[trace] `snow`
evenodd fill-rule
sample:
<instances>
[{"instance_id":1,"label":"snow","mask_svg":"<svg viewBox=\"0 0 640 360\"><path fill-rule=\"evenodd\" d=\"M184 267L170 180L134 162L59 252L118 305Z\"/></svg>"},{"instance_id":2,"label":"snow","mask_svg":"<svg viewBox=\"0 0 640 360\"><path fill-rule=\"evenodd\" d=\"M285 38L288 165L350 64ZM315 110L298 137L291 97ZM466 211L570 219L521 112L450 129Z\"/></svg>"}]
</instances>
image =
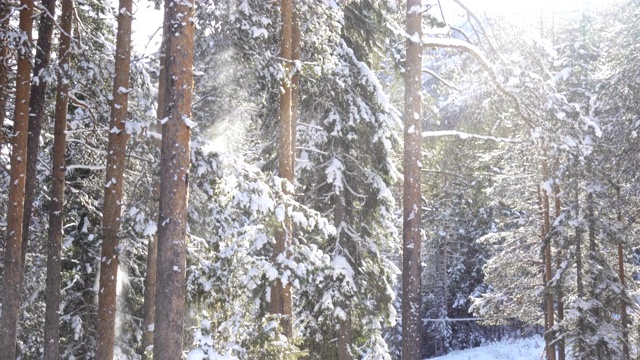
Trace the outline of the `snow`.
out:
<instances>
[{"instance_id":1,"label":"snow","mask_svg":"<svg viewBox=\"0 0 640 360\"><path fill-rule=\"evenodd\" d=\"M544 348L544 341L539 335L531 338L512 340L508 340L471 349L452 352L444 356L433 358L433 360L466 360L470 359L479 360L538 360L542 357L542 353Z\"/></svg>"}]
</instances>

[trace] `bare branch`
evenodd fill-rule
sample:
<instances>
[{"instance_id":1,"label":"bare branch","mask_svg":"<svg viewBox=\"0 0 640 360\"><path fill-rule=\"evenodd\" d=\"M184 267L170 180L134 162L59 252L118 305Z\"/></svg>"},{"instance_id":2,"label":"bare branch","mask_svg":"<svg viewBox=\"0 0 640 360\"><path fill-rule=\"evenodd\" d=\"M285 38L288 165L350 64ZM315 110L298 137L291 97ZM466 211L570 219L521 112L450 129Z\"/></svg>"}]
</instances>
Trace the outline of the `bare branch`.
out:
<instances>
[{"instance_id":1,"label":"bare branch","mask_svg":"<svg viewBox=\"0 0 640 360\"><path fill-rule=\"evenodd\" d=\"M449 87L458 91L462 91L458 87L449 81L445 79L435 72L427 68L422 68L422 72L426 73L430 75L441 82L445 85Z\"/></svg>"}]
</instances>

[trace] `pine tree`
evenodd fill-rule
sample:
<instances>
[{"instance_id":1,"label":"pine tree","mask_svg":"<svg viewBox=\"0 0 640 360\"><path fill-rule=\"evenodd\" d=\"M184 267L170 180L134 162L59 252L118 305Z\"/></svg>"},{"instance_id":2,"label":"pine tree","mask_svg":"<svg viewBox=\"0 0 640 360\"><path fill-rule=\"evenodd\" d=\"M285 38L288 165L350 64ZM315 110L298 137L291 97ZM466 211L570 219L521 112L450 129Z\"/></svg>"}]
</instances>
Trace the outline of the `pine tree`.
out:
<instances>
[{"instance_id":1,"label":"pine tree","mask_svg":"<svg viewBox=\"0 0 640 360\"><path fill-rule=\"evenodd\" d=\"M16 358L16 348L17 323L20 310L20 302L22 291L23 274L22 253L22 231L24 208L24 196L26 176L27 148L27 137L29 121L29 95L31 75L31 64L32 18L34 5L32 0L21 0L20 21L20 30L23 35L23 41L19 44L18 55L18 66L16 84L13 133L10 140L12 145L9 196L9 203L7 217L7 237L4 258L3 287L3 307L0 319L0 352L9 359Z\"/></svg>"},{"instance_id":2,"label":"pine tree","mask_svg":"<svg viewBox=\"0 0 640 360\"><path fill-rule=\"evenodd\" d=\"M44 360L60 359L60 330L59 313L61 294L61 252L63 234L65 174L65 161L68 97L69 86L67 70L71 62L71 38L73 6L73 0L63 0L60 26L61 30L58 51L58 81L56 90L55 121L53 155L53 174L51 194L52 203L50 208L49 221L49 237L47 243L46 309L45 314L44 352Z\"/></svg>"},{"instance_id":3,"label":"pine tree","mask_svg":"<svg viewBox=\"0 0 640 360\"><path fill-rule=\"evenodd\" d=\"M115 56L115 75L113 83L113 95L109 136L109 143L107 149L107 162L103 214L103 236L101 256L98 304L97 342L96 359L112 359L115 343L116 292L119 261L118 257L119 235L122 207L126 147L129 136L124 126L127 118L131 52L132 0L120 0L118 8L118 26Z\"/></svg>"},{"instance_id":4,"label":"pine tree","mask_svg":"<svg viewBox=\"0 0 640 360\"><path fill-rule=\"evenodd\" d=\"M422 37L421 2L417 0L407 0L406 31L409 36L406 41L404 130L404 145L403 168L404 174L403 197L403 239L402 282L402 356L404 360L418 360L421 356L421 256L421 192L422 124L422 84L421 80L422 68L422 50L421 41Z\"/></svg>"},{"instance_id":5,"label":"pine tree","mask_svg":"<svg viewBox=\"0 0 640 360\"><path fill-rule=\"evenodd\" d=\"M194 11L194 1L187 1L179 3L167 1L165 5L164 33L166 74L165 113L167 121L163 126L160 191L160 207L158 237L158 257L156 307L156 325L154 333L154 359L172 359L181 357L183 340L182 336L185 306L185 295L187 208L190 160L190 128L193 124L191 118L191 104L193 84L193 60L194 24L192 20Z\"/></svg>"}]
</instances>

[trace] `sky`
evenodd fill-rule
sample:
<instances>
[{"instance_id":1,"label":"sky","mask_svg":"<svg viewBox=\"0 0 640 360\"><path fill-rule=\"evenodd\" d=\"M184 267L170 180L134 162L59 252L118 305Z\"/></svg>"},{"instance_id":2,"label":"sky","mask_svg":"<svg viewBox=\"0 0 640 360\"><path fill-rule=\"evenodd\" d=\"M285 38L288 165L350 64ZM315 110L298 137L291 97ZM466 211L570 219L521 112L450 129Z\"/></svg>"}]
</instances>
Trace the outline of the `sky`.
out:
<instances>
[{"instance_id":1,"label":"sky","mask_svg":"<svg viewBox=\"0 0 640 360\"><path fill-rule=\"evenodd\" d=\"M135 48L139 55L147 55L152 54L159 50L162 34L161 25L162 27L163 13L161 10L155 10L152 2L148 0L138 0L134 5L134 18L132 26L133 30L132 40Z\"/></svg>"}]
</instances>

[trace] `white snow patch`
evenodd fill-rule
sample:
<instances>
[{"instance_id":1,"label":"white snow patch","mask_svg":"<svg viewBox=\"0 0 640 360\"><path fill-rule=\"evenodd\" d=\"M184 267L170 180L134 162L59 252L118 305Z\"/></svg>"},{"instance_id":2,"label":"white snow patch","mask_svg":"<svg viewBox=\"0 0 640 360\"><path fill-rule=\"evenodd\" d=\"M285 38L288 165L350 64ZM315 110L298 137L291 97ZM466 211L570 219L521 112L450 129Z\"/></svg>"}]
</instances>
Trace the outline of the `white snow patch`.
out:
<instances>
[{"instance_id":1,"label":"white snow patch","mask_svg":"<svg viewBox=\"0 0 640 360\"><path fill-rule=\"evenodd\" d=\"M507 340L500 342L486 345L471 349L452 352L444 356L434 358L431 360L466 360L470 359L479 360L539 360L542 356L544 348L544 341L539 335L531 338L511 340Z\"/></svg>"}]
</instances>

